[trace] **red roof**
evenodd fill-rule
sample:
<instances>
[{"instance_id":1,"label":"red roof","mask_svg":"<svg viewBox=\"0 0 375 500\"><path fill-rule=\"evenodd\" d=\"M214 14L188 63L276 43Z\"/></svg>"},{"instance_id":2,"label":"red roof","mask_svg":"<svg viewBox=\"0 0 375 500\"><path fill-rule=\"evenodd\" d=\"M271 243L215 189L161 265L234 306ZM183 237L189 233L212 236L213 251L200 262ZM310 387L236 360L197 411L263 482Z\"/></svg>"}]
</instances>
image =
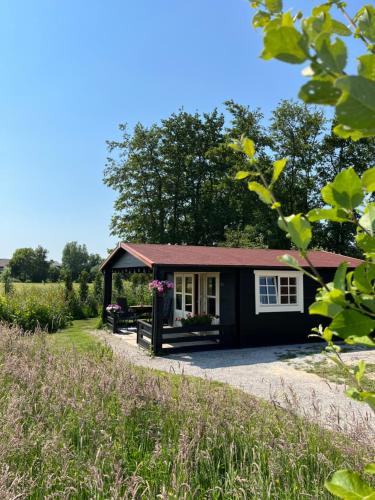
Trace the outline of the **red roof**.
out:
<instances>
[{"instance_id":1,"label":"red roof","mask_svg":"<svg viewBox=\"0 0 375 500\"><path fill-rule=\"evenodd\" d=\"M269 267L288 267L277 258L286 253L296 258L299 262L301 266L308 266L307 262L299 257L298 251L292 250L257 249L217 247L176 245L120 243L118 247L105 262L102 267L111 259L114 254L120 248L127 251L150 267L155 264L162 265L230 266ZM343 262L347 262L350 267L355 267L363 262L359 259L350 257L325 251L310 251L309 258L314 266L318 268L332 268L336 267Z\"/></svg>"}]
</instances>

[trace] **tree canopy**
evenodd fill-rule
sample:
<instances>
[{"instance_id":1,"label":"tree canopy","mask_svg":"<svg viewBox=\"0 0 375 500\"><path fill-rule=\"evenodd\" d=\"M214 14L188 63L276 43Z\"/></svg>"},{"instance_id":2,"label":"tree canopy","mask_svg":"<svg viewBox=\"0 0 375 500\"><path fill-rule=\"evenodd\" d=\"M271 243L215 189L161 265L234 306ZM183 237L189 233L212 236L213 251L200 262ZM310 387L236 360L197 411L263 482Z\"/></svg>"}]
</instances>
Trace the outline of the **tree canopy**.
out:
<instances>
[{"instance_id":1,"label":"tree canopy","mask_svg":"<svg viewBox=\"0 0 375 500\"><path fill-rule=\"evenodd\" d=\"M19 248L14 252L9 264L12 276L22 281L39 282L47 280L51 263L47 259L48 251L39 245L37 248Z\"/></svg>"},{"instance_id":2,"label":"tree canopy","mask_svg":"<svg viewBox=\"0 0 375 500\"><path fill-rule=\"evenodd\" d=\"M89 253L85 244L80 244L75 241L66 243L62 253L62 266L64 271L70 273L72 279L77 280L83 271L87 272L89 274L88 278L93 279L102 260L99 254L89 254Z\"/></svg>"},{"instance_id":3,"label":"tree canopy","mask_svg":"<svg viewBox=\"0 0 375 500\"><path fill-rule=\"evenodd\" d=\"M290 243L267 208L258 202L256 196L249 196L246 186L234 181L235 172L246 170L246 159L235 154L227 145L233 138L243 135L252 137L257 151L259 165L265 173L270 172L275 158L285 157L289 159L281 182L275 186L275 193L289 213L306 212L321 205L319 193L323 184L333 180L339 168L359 159L363 169L375 152L374 139L362 139L355 143L332 135L332 125L318 108L285 100L280 103L266 122L261 111L230 101L225 102L225 114L215 109L209 113L191 113L181 110L160 122L147 127L139 122L131 132L126 125L120 125L121 140L108 142L109 156L104 174L104 182L117 192L111 227L112 233L124 240L140 242L203 245L260 246L276 248L290 248ZM344 224L338 228L322 226L314 235L314 246L334 251L356 253L353 227ZM236 238L236 234L245 230L247 238Z\"/></svg>"}]
</instances>

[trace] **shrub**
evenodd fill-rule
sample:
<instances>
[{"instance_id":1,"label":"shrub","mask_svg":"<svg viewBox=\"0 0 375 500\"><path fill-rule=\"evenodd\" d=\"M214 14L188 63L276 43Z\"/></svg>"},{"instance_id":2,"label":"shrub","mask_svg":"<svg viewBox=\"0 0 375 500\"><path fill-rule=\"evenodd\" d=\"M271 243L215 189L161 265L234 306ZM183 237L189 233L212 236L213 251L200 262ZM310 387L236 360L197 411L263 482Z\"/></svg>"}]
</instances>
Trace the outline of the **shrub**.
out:
<instances>
[{"instance_id":1,"label":"shrub","mask_svg":"<svg viewBox=\"0 0 375 500\"><path fill-rule=\"evenodd\" d=\"M72 318L69 306L65 300L63 287L59 286L31 286L26 289L22 287L14 291L11 295L5 296L0 296L0 320L5 321L18 326L25 331L33 331L39 327L51 331L55 331L60 328L66 327L70 322Z\"/></svg>"},{"instance_id":2,"label":"shrub","mask_svg":"<svg viewBox=\"0 0 375 500\"><path fill-rule=\"evenodd\" d=\"M21 284L9 295L0 296L0 321L4 321L18 326L27 331L33 331L39 327L52 332L65 327L74 319L81 319L95 317L98 315L98 304L92 293L88 293L86 301L82 302L73 288L70 290L60 284L47 284L43 285Z\"/></svg>"},{"instance_id":3,"label":"shrub","mask_svg":"<svg viewBox=\"0 0 375 500\"><path fill-rule=\"evenodd\" d=\"M0 276L0 278L4 285L4 291L5 295L10 295L13 291L14 287L13 286L13 281L10 268L6 267L3 271Z\"/></svg>"},{"instance_id":4,"label":"shrub","mask_svg":"<svg viewBox=\"0 0 375 500\"><path fill-rule=\"evenodd\" d=\"M88 285L88 281L89 275L87 271L82 271L79 277L79 294L80 300L83 304L87 300L89 291Z\"/></svg>"},{"instance_id":5,"label":"shrub","mask_svg":"<svg viewBox=\"0 0 375 500\"><path fill-rule=\"evenodd\" d=\"M198 314L196 315L189 315L188 314L186 318L180 318L180 320L183 326L192 325L211 325L212 323L212 316L211 316L207 314Z\"/></svg>"},{"instance_id":6,"label":"shrub","mask_svg":"<svg viewBox=\"0 0 375 500\"><path fill-rule=\"evenodd\" d=\"M95 275L93 286L93 293L96 300L99 304L103 304L103 278L102 273L98 271Z\"/></svg>"}]
</instances>

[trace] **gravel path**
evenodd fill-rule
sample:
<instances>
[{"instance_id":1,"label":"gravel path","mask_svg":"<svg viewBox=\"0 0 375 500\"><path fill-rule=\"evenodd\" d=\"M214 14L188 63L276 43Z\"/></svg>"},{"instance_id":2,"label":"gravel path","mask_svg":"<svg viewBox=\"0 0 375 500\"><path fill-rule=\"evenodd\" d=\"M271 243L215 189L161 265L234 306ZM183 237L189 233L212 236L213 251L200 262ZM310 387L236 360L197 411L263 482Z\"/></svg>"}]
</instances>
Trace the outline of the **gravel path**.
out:
<instances>
[{"instance_id":1,"label":"gravel path","mask_svg":"<svg viewBox=\"0 0 375 500\"><path fill-rule=\"evenodd\" d=\"M136 346L129 344L123 336L110 334L105 331L92 332L111 346L113 350L128 361L137 365L173 373L191 375L226 383L300 414L329 428L345 432L359 439L373 440L375 433L375 415L368 406L351 400L344 395L344 386L328 382L316 375L294 368L293 364L303 363L307 360L316 361L324 357L320 353L321 347L317 345L274 346L270 347L237 349L175 354L162 357L152 357ZM375 350L344 354L345 359L364 359L375 364ZM291 356L297 356L287 362L283 360Z\"/></svg>"}]
</instances>

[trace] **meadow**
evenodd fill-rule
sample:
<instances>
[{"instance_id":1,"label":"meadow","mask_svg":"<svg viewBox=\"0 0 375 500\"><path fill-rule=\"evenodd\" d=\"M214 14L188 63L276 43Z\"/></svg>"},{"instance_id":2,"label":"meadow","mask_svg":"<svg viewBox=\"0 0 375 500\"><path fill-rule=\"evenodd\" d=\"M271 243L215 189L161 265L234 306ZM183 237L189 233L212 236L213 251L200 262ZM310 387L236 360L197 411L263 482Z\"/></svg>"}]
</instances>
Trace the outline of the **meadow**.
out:
<instances>
[{"instance_id":1,"label":"meadow","mask_svg":"<svg viewBox=\"0 0 375 500\"><path fill-rule=\"evenodd\" d=\"M3 433L0 442L0 498L49 498L98 499L113 498L216 499L275 498L280 499L331 498L322 485L333 470L345 467L361 470L373 451L369 445L347 439L343 440L341 435L329 432L286 411L224 385L190 377L164 374L148 369L139 369L114 356L111 350L90 334L96 320L74 321L69 328L52 335L38 333L29 337L22 336L19 328L0 326L0 425Z\"/></svg>"},{"instance_id":2,"label":"meadow","mask_svg":"<svg viewBox=\"0 0 375 500\"><path fill-rule=\"evenodd\" d=\"M71 290L66 289L64 283L27 283L13 282L10 293L6 294L3 285L0 289L0 320L20 327L25 331L33 331L38 328L52 332L66 327L75 319L98 317L101 311L102 301L95 293L93 284L88 284L88 290L83 298L80 293L80 285L74 282Z\"/></svg>"}]
</instances>

